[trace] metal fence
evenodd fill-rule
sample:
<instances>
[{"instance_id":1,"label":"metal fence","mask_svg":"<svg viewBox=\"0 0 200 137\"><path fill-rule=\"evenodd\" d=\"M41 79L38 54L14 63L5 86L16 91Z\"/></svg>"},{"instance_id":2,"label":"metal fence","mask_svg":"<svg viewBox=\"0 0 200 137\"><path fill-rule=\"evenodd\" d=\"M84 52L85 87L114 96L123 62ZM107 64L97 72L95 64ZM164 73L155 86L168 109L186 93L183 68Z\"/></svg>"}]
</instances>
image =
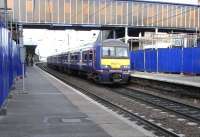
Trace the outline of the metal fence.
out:
<instances>
[{"instance_id":1,"label":"metal fence","mask_svg":"<svg viewBox=\"0 0 200 137\"><path fill-rule=\"evenodd\" d=\"M132 70L141 71L154 72L173 73L185 73L196 74L200 74L200 47L195 47L197 48L178 48L152 49L133 51L132 50L130 54L131 56L131 68Z\"/></svg>"}]
</instances>

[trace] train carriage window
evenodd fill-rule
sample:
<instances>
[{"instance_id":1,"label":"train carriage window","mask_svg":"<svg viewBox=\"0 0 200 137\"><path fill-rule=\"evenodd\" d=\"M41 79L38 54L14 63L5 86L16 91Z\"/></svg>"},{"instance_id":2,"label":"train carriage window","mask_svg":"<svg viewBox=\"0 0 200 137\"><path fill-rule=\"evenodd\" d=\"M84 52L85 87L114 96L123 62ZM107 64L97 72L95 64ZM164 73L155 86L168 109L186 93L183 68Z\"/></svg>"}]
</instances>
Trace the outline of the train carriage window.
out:
<instances>
[{"instance_id":1,"label":"train carriage window","mask_svg":"<svg viewBox=\"0 0 200 137\"><path fill-rule=\"evenodd\" d=\"M65 56L65 61L68 62L68 55Z\"/></svg>"},{"instance_id":2,"label":"train carriage window","mask_svg":"<svg viewBox=\"0 0 200 137\"><path fill-rule=\"evenodd\" d=\"M89 55L89 60L93 60L93 52L94 51L90 50Z\"/></svg>"},{"instance_id":3,"label":"train carriage window","mask_svg":"<svg viewBox=\"0 0 200 137\"><path fill-rule=\"evenodd\" d=\"M88 53L89 52L85 51L82 53L82 57L84 62L88 60Z\"/></svg>"},{"instance_id":4,"label":"train carriage window","mask_svg":"<svg viewBox=\"0 0 200 137\"><path fill-rule=\"evenodd\" d=\"M93 58L93 54L91 52L89 55L89 60L92 60Z\"/></svg>"}]
</instances>

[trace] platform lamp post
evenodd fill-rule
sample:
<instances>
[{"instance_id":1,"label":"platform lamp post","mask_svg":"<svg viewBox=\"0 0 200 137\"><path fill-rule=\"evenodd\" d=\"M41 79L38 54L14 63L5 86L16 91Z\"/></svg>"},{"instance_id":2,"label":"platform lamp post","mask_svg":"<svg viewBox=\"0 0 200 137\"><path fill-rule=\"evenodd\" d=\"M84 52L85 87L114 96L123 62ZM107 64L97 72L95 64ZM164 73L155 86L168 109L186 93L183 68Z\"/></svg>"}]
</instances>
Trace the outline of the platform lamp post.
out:
<instances>
[{"instance_id":1,"label":"platform lamp post","mask_svg":"<svg viewBox=\"0 0 200 137\"><path fill-rule=\"evenodd\" d=\"M19 28L18 26L19 32L19 39L20 53L20 58L22 65L22 80L23 78L22 87L22 93L26 93L25 90L25 49L23 43L23 28L22 24L19 24Z\"/></svg>"}]
</instances>

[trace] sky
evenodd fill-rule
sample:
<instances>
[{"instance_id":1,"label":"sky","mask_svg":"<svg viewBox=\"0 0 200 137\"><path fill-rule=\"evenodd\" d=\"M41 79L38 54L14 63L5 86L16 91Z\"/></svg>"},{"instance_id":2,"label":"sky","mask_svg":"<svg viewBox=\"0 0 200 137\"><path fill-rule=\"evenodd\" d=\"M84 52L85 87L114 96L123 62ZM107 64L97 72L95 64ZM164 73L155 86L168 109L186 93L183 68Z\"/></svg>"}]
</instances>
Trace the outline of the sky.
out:
<instances>
[{"instance_id":1,"label":"sky","mask_svg":"<svg viewBox=\"0 0 200 137\"><path fill-rule=\"evenodd\" d=\"M82 45L95 41L98 35L99 31L95 30L91 31L83 31L67 30L61 31L49 30L41 29L43 30L35 29L24 29L23 33L24 39L24 45L37 45L36 52L36 54L40 54L40 56L45 57L55 54L65 52L70 49L78 48L81 44Z\"/></svg>"}]
</instances>

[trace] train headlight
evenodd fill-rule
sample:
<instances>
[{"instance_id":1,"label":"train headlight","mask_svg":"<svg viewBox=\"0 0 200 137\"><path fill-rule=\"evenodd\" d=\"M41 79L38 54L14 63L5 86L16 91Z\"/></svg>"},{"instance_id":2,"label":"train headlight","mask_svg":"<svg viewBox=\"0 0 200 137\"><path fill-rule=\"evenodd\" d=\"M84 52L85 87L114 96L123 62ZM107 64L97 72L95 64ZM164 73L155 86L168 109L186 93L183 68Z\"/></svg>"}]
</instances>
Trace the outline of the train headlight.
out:
<instances>
[{"instance_id":1,"label":"train headlight","mask_svg":"<svg viewBox=\"0 0 200 137\"><path fill-rule=\"evenodd\" d=\"M109 70L110 68L110 66L108 65L101 65L101 69L104 70Z\"/></svg>"},{"instance_id":2,"label":"train headlight","mask_svg":"<svg viewBox=\"0 0 200 137\"><path fill-rule=\"evenodd\" d=\"M121 70L129 70L130 68L130 66L128 65L124 65L120 67L123 69Z\"/></svg>"}]
</instances>

